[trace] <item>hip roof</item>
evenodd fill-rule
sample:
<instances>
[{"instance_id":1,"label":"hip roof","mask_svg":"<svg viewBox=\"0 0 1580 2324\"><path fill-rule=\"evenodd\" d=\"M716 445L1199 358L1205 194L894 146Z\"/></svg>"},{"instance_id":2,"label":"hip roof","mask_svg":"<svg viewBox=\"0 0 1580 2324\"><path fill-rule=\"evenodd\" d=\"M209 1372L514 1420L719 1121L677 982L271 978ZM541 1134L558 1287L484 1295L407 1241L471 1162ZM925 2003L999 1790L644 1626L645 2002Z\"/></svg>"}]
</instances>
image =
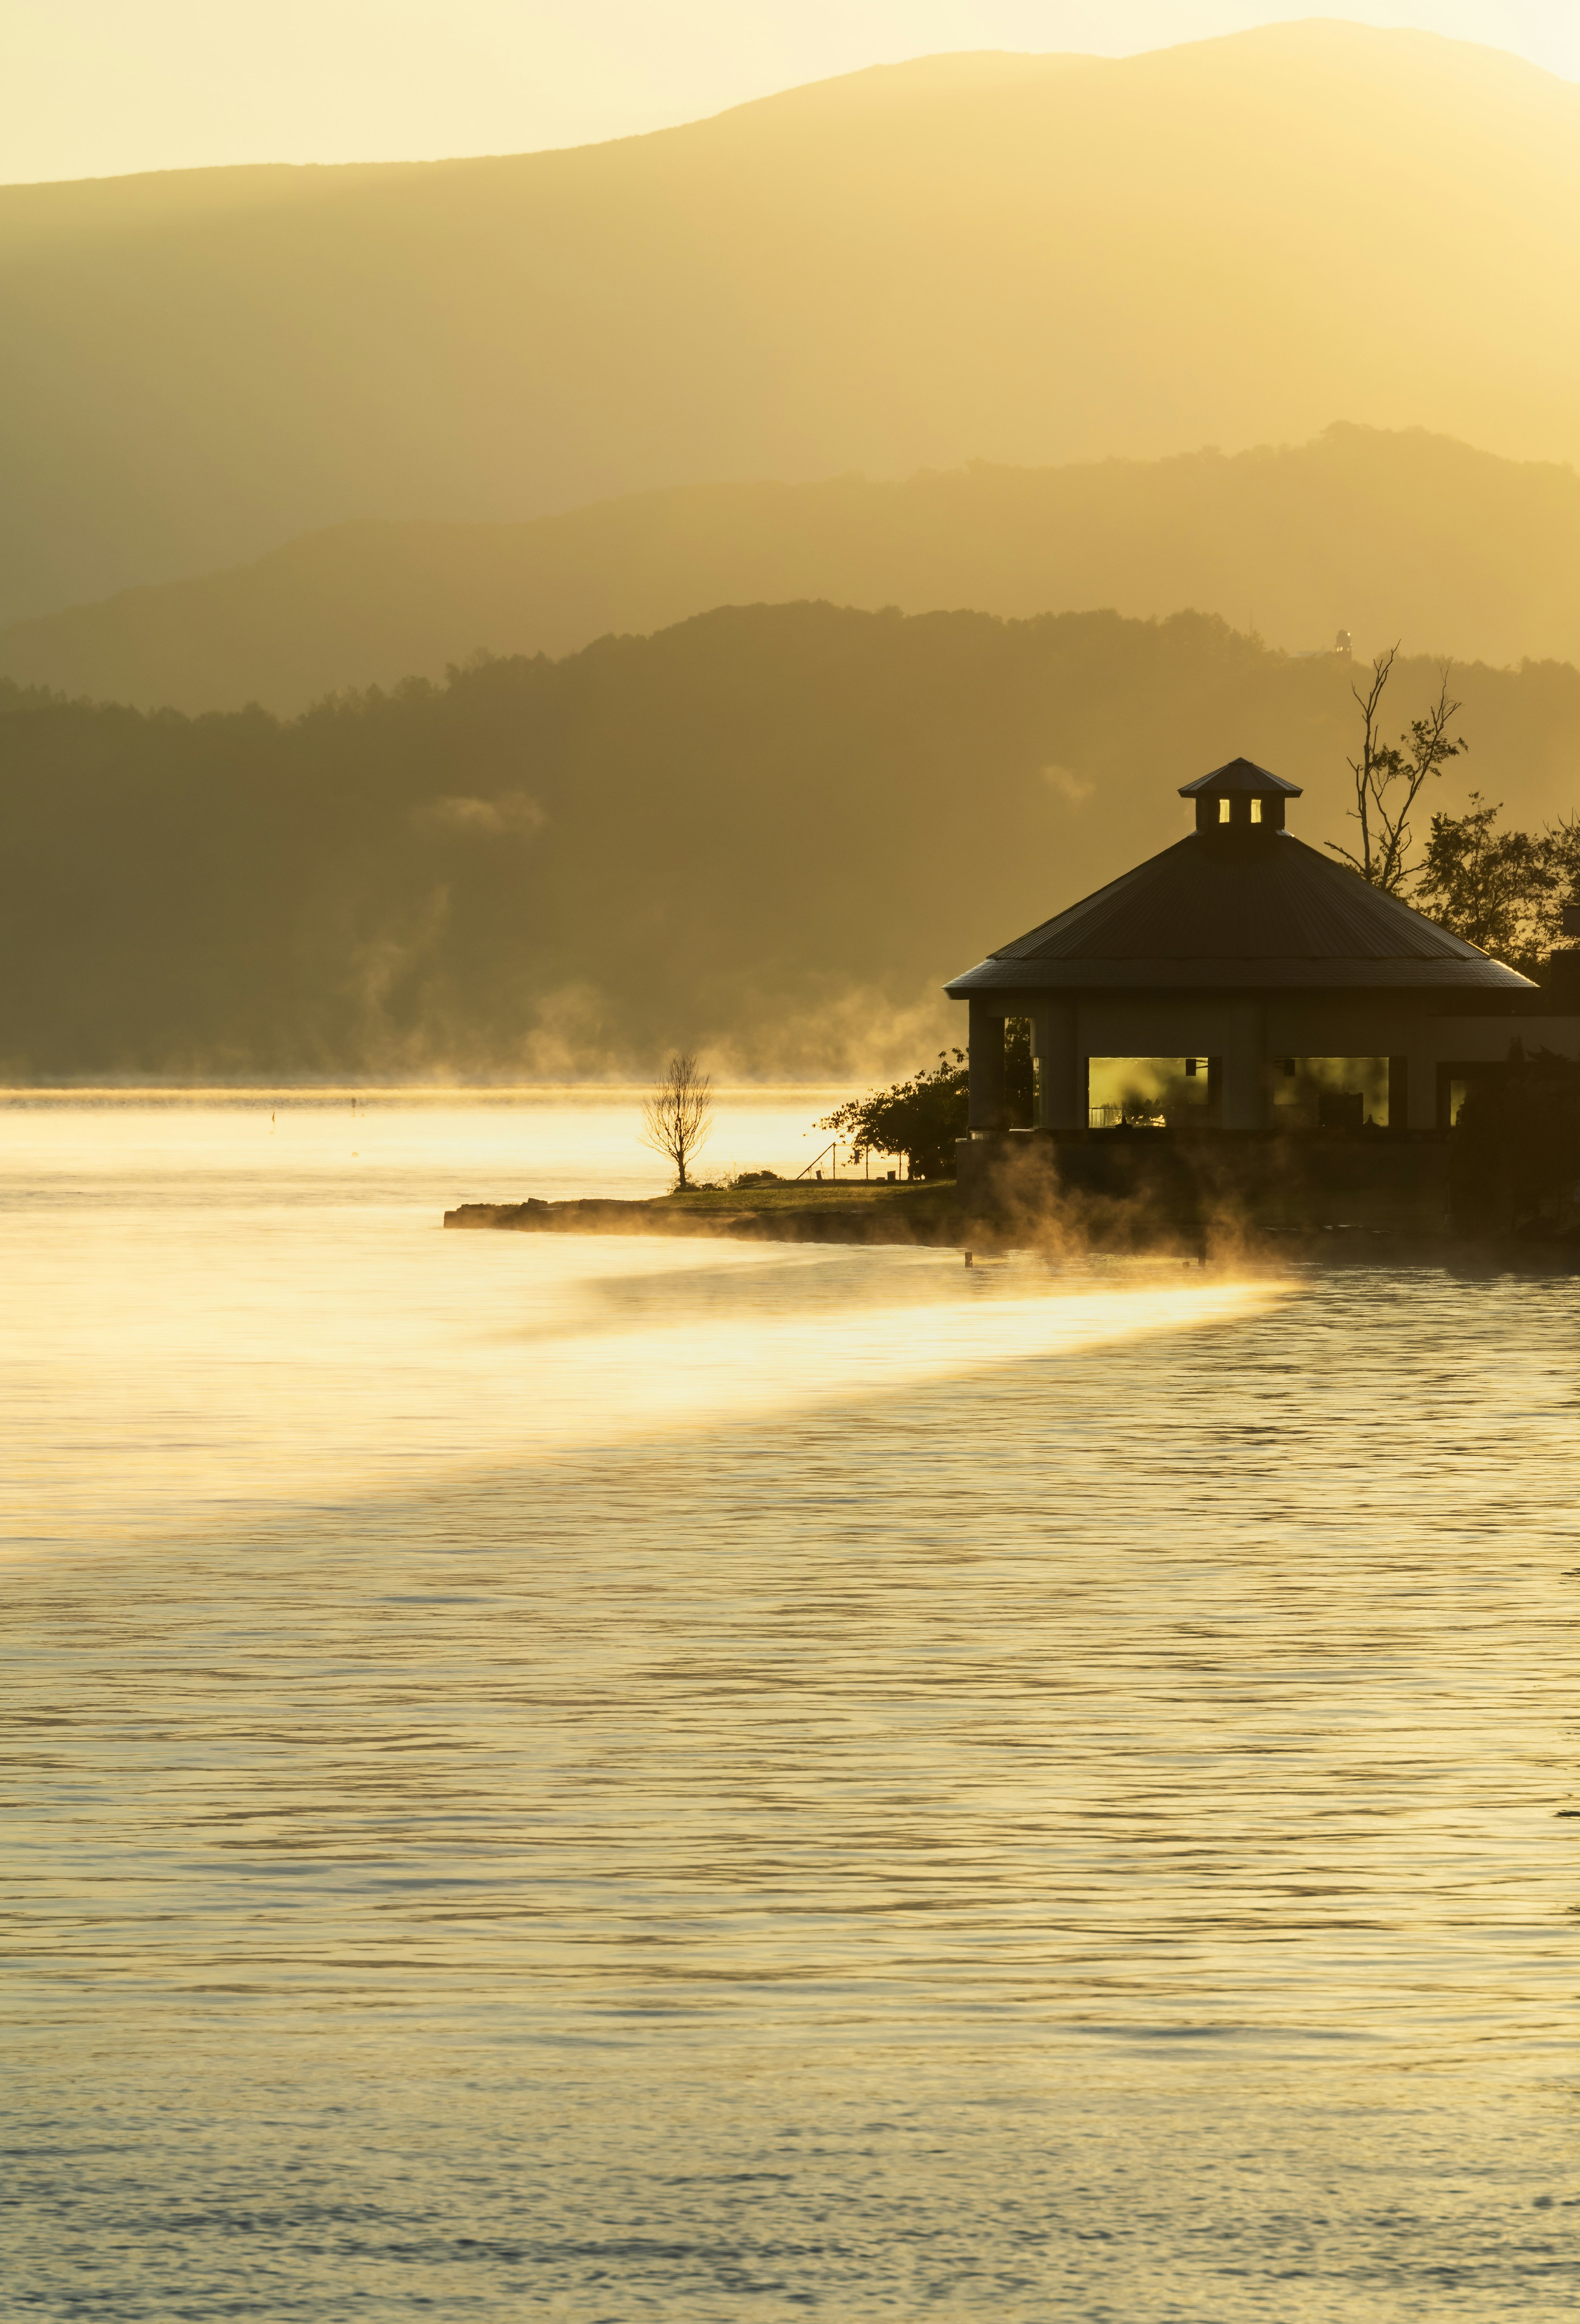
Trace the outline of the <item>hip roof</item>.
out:
<instances>
[{"instance_id":1,"label":"hip roof","mask_svg":"<svg viewBox=\"0 0 1580 2324\"><path fill-rule=\"evenodd\" d=\"M1531 981L1370 884L1355 872L1280 830L1258 834L1251 845L1225 845L1198 830L996 951L946 987L953 997L1012 988L1082 991L1150 987L1256 989L1389 988L1532 990Z\"/></svg>"}]
</instances>

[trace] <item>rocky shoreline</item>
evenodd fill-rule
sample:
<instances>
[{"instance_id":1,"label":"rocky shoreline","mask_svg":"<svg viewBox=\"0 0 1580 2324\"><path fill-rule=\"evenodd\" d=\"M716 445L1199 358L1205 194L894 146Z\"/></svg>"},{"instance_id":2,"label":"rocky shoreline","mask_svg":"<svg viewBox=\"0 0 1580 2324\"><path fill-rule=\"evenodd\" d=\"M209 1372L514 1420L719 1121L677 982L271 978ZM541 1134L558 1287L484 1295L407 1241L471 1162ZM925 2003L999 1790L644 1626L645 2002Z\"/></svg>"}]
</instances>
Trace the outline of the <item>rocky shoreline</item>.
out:
<instances>
[{"instance_id":1,"label":"rocky shoreline","mask_svg":"<svg viewBox=\"0 0 1580 2324\"><path fill-rule=\"evenodd\" d=\"M1101 1231L1100 1222L1087 1222L1088 1232L1040 1235L962 1205L953 1182L873 1186L709 1189L643 1200L601 1197L464 1204L443 1213L444 1228L461 1231L737 1239L755 1241L950 1249L985 1258L1030 1248L1066 1256L1184 1258L1220 1264L1296 1262L1351 1266L1446 1266L1455 1272L1572 1273L1580 1270L1580 1253L1571 1242L1510 1234L1481 1237L1354 1226L1260 1228L1217 1220L1206 1228L1158 1221L1150 1232Z\"/></svg>"},{"instance_id":2,"label":"rocky shoreline","mask_svg":"<svg viewBox=\"0 0 1580 2324\"><path fill-rule=\"evenodd\" d=\"M593 1197L550 1202L535 1197L514 1203L468 1203L443 1213L446 1229L540 1232L654 1234L724 1237L778 1241L963 1248L967 1240L966 1219L951 1183L872 1185L856 1181L848 1190L827 1185L744 1190L709 1189L638 1201Z\"/></svg>"}]
</instances>

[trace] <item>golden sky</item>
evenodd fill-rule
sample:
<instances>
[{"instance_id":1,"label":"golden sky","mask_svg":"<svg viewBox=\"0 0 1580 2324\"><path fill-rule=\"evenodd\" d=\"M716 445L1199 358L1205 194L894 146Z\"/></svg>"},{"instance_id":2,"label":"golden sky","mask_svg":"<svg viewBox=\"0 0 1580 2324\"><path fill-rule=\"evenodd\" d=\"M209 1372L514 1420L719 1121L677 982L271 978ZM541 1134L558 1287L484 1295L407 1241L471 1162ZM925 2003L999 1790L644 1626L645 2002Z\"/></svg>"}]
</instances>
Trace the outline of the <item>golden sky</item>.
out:
<instances>
[{"instance_id":1,"label":"golden sky","mask_svg":"<svg viewBox=\"0 0 1580 2324\"><path fill-rule=\"evenodd\" d=\"M1073 51L1116 55L1322 14L1377 25L1406 25L1507 49L1567 78L1580 78L1580 8L1575 0L1402 0L1402 5L1277 6L1252 0L0 0L0 181L19 182L263 161L332 161L518 152L602 140L677 124L778 89L880 63L949 50Z\"/></svg>"}]
</instances>

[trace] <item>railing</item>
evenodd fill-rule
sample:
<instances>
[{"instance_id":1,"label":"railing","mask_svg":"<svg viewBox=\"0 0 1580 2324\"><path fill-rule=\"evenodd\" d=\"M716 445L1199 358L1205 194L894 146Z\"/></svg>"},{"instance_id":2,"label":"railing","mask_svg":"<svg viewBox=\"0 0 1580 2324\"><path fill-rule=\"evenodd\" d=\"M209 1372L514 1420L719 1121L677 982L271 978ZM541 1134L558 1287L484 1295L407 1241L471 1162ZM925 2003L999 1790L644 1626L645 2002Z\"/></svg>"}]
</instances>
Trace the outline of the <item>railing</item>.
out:
<instances>
[{"instance_id":1,"label":"railing","mask_svg":"<svg viewBox=\"0 0 1580 2324\"><path fill-rule=\"evenodd\" d=\"M815 1170L827 1157L832 1157L830 1176L837 1183L837 1156L839 1141L836 1139L818 1154L796 1175L795 1183ZM871 1148L850 1148L853 1160L859 1151L864 1162L864 1178L871 1178Z\"/></svg>"},{"instance_id":2,"label":"railing","mask_svg":"<svg viewBox=\"0 0 1580 2324\"><path fill-rule=\"evenodd\" d=\"M831 1176L836 1180L837 1175L837 1139L813 1157L796 1176L797 1180L803 1178L827 1157L832 1156Z\"/></svg>"}]
</instances>

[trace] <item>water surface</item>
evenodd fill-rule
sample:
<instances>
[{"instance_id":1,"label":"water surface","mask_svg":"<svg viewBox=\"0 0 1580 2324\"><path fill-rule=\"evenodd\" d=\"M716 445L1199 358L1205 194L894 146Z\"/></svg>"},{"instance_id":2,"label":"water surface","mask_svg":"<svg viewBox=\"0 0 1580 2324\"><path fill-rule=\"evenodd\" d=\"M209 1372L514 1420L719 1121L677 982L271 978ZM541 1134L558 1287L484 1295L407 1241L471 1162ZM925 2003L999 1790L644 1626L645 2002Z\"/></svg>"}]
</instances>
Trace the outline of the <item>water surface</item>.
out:
<instances>
[{"instance_id":1,"label":"water surface","mask_svg":"<svg viewBox=\"0 0 1580 2324\"><path fill-rule=\"evenodd\" d=\"M1376 1266L1242 1280L1171 1266L962 1267L951 1254L441 1233L447 1203L661 1185L619 1094L598 1098L15 1102L0 1108L5 1550L7 2301L17 2314L126 2318L921 2317L1343 2319L1570 2314L1576 2291L1575 1449L1578 1293L1571 1282ZM725 1107L729 1158L799 1167L817 1099L768 1096Z\"/></svg>"}]
</instances>

